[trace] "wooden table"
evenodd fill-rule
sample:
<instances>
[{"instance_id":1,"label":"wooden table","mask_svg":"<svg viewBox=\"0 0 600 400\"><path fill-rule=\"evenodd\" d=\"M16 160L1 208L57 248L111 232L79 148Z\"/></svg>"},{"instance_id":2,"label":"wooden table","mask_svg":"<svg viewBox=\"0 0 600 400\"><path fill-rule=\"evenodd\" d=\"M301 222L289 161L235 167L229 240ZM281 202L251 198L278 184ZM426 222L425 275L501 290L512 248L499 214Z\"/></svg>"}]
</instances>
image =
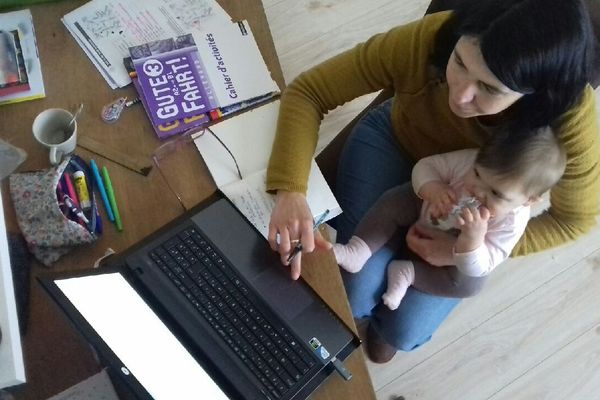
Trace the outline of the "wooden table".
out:
<instances>
[{"instance_id":1,"label":"wooden table","mask_svg":"<svg viewBox=\"0 0 600 400\"><path fill-rule=\"evenodd\" d=\"M124 154L130 164L152 167L151 154L161 144L154 134L141 106L129 108L117 123L110 125L103 122L100 117L102 106L121 96L136 97L132 87L112 91L60 21L63 15L86 2L79 0L31 6L42 65L46 94L45 99L0 106L0 137L27 151L29 156L19 171L49 168L48 151L33 140L30 124L38 113L47 108L58 107L73 110L80 103L84 103L85 111L78 121L79 143L77 153L87 160L92 158L109 168L122 216L124 230L120 233L109 223L105 221L105 233L95 244L75 249L52 266L52 270L70 270L88 267L109 247L119 252L141 239L214 192L216 187L195 147L188 145L164 159L161 164L162 175L155 167L145 176L121 165ZM32 273L28 328L23 340L27 384L13 390L17 399L44 399L74 385L98 371L99 367L90 348L76 332L35 281L35 276L46 268L34 261ZM314 254L303 258L303 276L350 327L354 327L338 268L330 254ZM266 62L280 87L285 86L261 0L221 0L222 7L236 20L247 19ZM355 377L347 383L334 373L313 395L313 399L375 399L362 351L358 350L351 355L346 364ZM9 231L19 231L5 181L3 189L6 218ZM180 195L181 203L174 192Z\"/></svg>"}]
</instances>

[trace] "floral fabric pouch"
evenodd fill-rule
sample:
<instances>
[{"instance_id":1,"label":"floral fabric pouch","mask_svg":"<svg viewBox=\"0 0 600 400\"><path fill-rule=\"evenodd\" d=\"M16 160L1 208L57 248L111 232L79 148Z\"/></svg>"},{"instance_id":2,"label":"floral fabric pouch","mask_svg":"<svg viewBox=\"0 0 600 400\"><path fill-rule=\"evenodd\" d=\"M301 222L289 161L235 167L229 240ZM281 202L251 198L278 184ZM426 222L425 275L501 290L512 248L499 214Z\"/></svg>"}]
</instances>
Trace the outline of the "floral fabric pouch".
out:
<instances>
[{"instance_id":1,"label":"floral fabric pouch","mask_svg":"<svg viewBox=\"0 0 600 400\"><path fill-rule=\"evenodd\" d=\"M78 156L73 155L56 166L47 170L12 174L9 178L10 193L14 204L18 224L30 250L42 264L49 266L63 255L67 253L75 246L95 242L100 225L90 174L86 164ZM91 204L91 208L85 213L87 222L67 217L69 212L57 197L57 188L64 172L83 170L87 180Z\"/></svg>"}]
</instances>

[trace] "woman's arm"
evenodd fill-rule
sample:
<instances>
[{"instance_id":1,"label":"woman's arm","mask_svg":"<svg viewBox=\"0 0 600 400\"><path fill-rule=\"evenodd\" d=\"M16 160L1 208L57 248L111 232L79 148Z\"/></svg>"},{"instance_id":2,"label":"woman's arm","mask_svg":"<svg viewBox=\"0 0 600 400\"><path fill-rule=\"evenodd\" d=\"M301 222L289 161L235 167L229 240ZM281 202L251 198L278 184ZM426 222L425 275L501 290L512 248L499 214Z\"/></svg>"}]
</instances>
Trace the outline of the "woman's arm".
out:
<instances>
[{"instance_id":1,"label":"woman's arm","mask_svg":"<svg viewBox=\"0 0 600 400\"><path fill-rule=\"evenodd\" d=\"M305 194L310 166L316 145L319 126L324 114L342 104L364 94L390 87L400 90L416 90L413 86L423 82L428 73L426 53L431 52L433 38L439 27L447 19L449 14L437 14L373 37L369 40L303 73L288 86L282 96L276 136L267 173L267 190L277 193L276 205L272 215L269 231L270 245L278 250L284 260L288 257L287 245L278 246L275 239L287 230L290 240L301 239L305 251L314 248L312 241L312 229L306 222L308 206L305 199L287 193ZM292 264L293 271L299 271L299 257ZM305 240L311 241L305 245Z\"/></svg>"},{"instance_id":2,"label":"woman's arm","mask_svg":"<svg viewBox=\"0 0 600 400\"><path fill-rule=\"evenodd\" d=\"M433 50L433 39L439 27L449 17L448 12L435 15L430 15L420 20L374 36L368 40L304 72L291 82L282 94L276 135L269 165L267 179L267 190L272 191L281 190L305 192L310 163L314 155L320 123L326 113L345 103L363 95L387 88L393 88L395 92L409 92L418 91L425 83L430 72L429 56Z\"/></svg>"}]
</instances>

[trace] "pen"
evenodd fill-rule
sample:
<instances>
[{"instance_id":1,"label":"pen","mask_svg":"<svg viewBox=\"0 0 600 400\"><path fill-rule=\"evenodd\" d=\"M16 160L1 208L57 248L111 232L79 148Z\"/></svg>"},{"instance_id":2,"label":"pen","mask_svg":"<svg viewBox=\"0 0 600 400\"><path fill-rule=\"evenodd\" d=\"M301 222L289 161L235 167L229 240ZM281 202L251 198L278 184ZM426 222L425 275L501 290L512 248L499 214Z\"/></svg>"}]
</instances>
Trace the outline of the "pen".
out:
<instances>
[{"instance_id":1,"label":"pen","mask_svg":"<svg viewBox=\"0 0 600 400\"><path fill-rule=\"evenodd\" d=\"M62 213L63 213L66 217L69 211L64 202L64 191L62 181L62 179L59 179L57 186L56 192L57 196L57 201L60 209Z\"/></svg>"},{"instance_id":2,"label":"pen","mask_svg":"<svg viewBox=\"0 0 600 400\"><path fill-rule=\"evenodd\" d=\"M65 194L63 198L65 205L69 208L71 212L79 218L84 223L89 225L89 221L82 210L75 203L73 199L69 196Z\"/></svg>"},{"instance_id":3,"label":"pen","mask_svg":"<svg viewBox=\"0 0 600 400\"><path fill-rule=\"evenodd\" d=\"M104 182L104 186L105 186L109 201L114 214L115 222L118 231L123 231L122 223L119 212L114 193L112 185L108 171L105 165L102 168L102 175Z\"/></svg>"},{"instance_id":4,"label":"pen","mask_svg":"<svg viewBox=\"0 0 600 400\"><path fill-rule=\"evenodd\" d=\"M107 213L108 218L111 222L115 221L114 215L107 195L105 187L101 178L99 170L95 161L91 158L90 163L91 169L99 191L104 205Z\"/></svg>"},{"instance_id":5,"label":"pen","mask_svg":"<svg viewBox=\"0 0 600 400\"><path fill-rule=\"evenodd\" d=\"M59 206L61 206L61 201L64 208L63 212L69 219L69 214L72 219L77 219L82 226L89 230L87 226L89 221L81 209L77 200L76 194L68 173L64 171L62 179L64 182L64 186L60 181L57 189L60 197ZM67 190L65 191L65 185Z\"/></svg>"},{"instance_id":6,"label":"pen","mask_svg":"<svg viewBox=\"0 0 600 400\"><path fill-rule=\"evenodd\" d=\"M103 229L102 220L99 214L98 208L96 205L94 214L95 218L95 232L97 235L101 235L103 233Z\"/></svg>"},{"instance_id":7,"label":"pen","mask_svg":"<svg viewBox=\"0 0 600 400\"><path fill-rule=\"evenodd\" d=\"M324 213L314 222L313 227L313 228L314 233L323 222L324 222L330 211L329 209L326 209ZM302 249L302 245L299 241L290 254L287 260L287 263L290 263L294 258Z\"/></svg>"}]
</instances>

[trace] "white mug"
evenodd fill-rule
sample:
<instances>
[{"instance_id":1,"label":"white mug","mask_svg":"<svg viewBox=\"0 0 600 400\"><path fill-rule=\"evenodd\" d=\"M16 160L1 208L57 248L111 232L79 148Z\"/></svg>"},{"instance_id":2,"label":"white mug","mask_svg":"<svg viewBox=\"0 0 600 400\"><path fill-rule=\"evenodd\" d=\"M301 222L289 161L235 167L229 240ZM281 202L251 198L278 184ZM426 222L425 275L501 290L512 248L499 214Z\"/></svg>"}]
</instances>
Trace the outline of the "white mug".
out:
<instances>
[{"instance_id":1,"label":"white mug","mask_svg":"<svg viewBox=\"0 0 600 400\"><path fill-rule=\"evenodd\" d=\"M63 156L71 153L75 150L77 141L77 120L69 124L73 117L73 114L64 109L52 108L42 112L35 118L32 128L33 134L36 140L50 150L49 158L52 165L56 165L61 162Z\"/></svg>"}]
</instances>

